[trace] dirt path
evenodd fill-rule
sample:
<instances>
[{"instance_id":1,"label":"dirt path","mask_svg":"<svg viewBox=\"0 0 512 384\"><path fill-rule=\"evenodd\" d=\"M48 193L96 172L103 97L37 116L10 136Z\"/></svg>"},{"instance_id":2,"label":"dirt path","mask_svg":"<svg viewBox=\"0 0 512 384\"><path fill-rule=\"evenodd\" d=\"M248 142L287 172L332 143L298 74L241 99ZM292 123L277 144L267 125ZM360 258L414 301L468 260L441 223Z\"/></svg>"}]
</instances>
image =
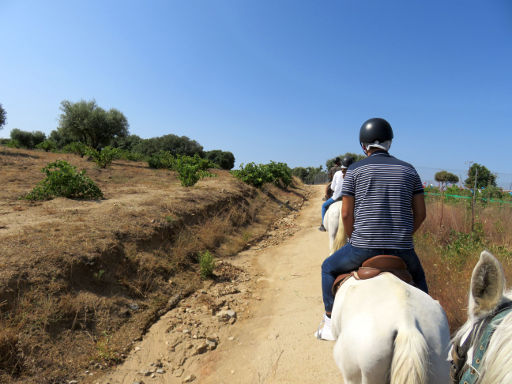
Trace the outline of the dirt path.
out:
<instances>
[{"instance_id":1,"label":"dirt path","mask_svg":"<svg viewBox=\"0 0 512 384\"><path fill-rule=\"evenodd\" d=\"M276 246L261 249L257 246L239 255L233 263L243 269L246 277L238 282L233 292L238 295L236 299L226 294L223 301L226 309L235 309L237 318L207 330L204 340L215 346L206 353L192 343L201 336L192 335L187 349L197 348L197 352L190 354L177 363L174 355L187 356L178 346L186 344L173 340L173 333L195 333L194 328L200 321L190 323L192 331L173 325L178 317L172 310L153 326L141 342L137 343L131 355L116 370L101 378L91 378L92 383L110 384L159 383L180 383L189 382L209 384L234 383L306 383L341 382L341 376L332 358L333 343L315 340L313 334L323 313L320 286L320 266L328 251L327 234L318 231L322 189L316 186L314 194L293 220L294 234ZM195 310L192 306L185 303L178 312L186 314ZM213 318L212 313L201 313L202 319Z\"/></svg>"}]
</instances>

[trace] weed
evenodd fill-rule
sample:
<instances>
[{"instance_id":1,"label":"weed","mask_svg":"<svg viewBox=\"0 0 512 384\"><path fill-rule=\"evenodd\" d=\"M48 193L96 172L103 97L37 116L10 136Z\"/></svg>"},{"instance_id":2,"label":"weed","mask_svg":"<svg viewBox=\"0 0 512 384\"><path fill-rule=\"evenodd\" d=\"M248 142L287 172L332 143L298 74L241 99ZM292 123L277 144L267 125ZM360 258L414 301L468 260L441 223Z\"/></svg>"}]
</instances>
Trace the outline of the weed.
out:
<instances>
[{"instance_id":1,"label":"weed","mask_svg":"<svg viewBox=\"0 0 512 384\"><path fill-rule=\"evenodd\" d=\"M173 217L174 216L168 215L164 217L166 218L165 219L167 223L171 224L177 220Z\"/></svg>"},{"instance_id":2,"label":"weed","mask_svg":"<svg viewBox=\"0 0 512 384\"><path fill-rule=\"evenodd\" d=\"M96 347L97 357L102 360L109 362L118 362L119 358L113 349L110 344L111 338L112 336L108 332L104 331L102 335L96 343Z\"/></svg>"},{"instance_id":3,"label":"weed","mask_svg":"<svg viewBox=\"0 0 512 384\"><path fill-rule=\"evenodd\" d=\"M213 271L215 267L215 260L212 254L207 250L199 254L200 273L201 277L201 278L205 279L210 277L213 276Z\"/></svg>"},{"instance_id":4,"label":"weed","mask_svg":"<svg viewBox=\"0 0 512 384\"><path fill-rule=\"evenodd\" d=\"M97 272L96 272L93 274L94 276L97 280L101 280L105 272L106 271L102 269Z\"/></svg>"},{"instance_id":5,"label":"weed","mask_svg":"<svg viewBox=\"0 0 512 384\"><path fill-rule=\"evenodd\" d=\"M244 242L248 243L250 241L252 234L250 232L244 231L242 235L242 238Z\"/></svg>"}]
</instances>

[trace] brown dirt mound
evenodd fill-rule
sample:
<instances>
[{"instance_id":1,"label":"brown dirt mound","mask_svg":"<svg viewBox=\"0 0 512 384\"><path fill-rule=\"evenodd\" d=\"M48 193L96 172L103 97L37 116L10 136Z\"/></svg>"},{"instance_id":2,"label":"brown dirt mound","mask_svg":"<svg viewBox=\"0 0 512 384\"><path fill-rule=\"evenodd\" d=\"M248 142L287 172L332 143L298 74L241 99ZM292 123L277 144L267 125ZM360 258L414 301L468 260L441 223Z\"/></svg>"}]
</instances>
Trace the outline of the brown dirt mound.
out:
<instances>
[{"instance_id":1,"label":"brown dirt mound","mask_svg":"<svg viewBox=\"0 0 512 384\"><path fill-rule=\"evenodd\" d=\"M197 256L200 251L209 250L219 259L225 260L264 235L273 222L301 205L305 198L305 190L298 184L286 191L270 186L257 190L233 178L228 171L213 170L217 177L204 179L190 189L182 187L173 171L149 169L145 163L117 161L108 169L98 169L90 162L75 155L57 154L0 147L0 183L4 186L0 191L0 345L0 382L47 383L60 383L91 364L110 365L122 360L133 339L138 338L161 315L200 286ZM43 202L30 202L18 198L30 191L43 176L40 170L48 163L58 159L65 160L86 172L103 191L106 199L98 201L83 201L60 198Z\"/></svg>"}]
</instances>

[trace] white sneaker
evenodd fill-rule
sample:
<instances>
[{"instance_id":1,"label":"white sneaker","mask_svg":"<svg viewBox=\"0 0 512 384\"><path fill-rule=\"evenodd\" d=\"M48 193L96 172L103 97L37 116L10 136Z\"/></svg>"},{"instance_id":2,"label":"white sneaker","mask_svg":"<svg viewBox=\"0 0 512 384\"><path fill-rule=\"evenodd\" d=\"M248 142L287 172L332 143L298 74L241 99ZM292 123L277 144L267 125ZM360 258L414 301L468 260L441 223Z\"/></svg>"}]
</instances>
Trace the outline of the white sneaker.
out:
<instances>
[{"instance_id":1,"label":"white sneaker","mask_svg":"<svg viewBox=\"0 0 512 384\"><path fill-rule=\"evenodd\" d=\"M318 339L331 341L335 341L336 340L333 335L332 333L331 326L331 318L327 317L328 316L324 314L324 318L320 324L318 329L315 333L315 337Z\"/></svg>"}]
</instances>

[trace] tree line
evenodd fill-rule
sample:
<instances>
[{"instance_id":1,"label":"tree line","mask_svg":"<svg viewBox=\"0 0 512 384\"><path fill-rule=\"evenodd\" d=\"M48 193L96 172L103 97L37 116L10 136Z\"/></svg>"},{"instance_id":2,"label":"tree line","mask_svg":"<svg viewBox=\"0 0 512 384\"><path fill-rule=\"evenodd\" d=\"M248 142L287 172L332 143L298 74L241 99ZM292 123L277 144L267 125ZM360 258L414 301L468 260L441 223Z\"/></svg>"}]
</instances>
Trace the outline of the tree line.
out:
<instances>
[{"instance_id":1,"label":"tree line","mask_svg":"<svg viewBox=\"0 0 512 384\"><path fill-rule=\"evenodd\" d=\"M171 134L145 139L130 133L128 121L122 112L113 108L108 111L98 106L95 100L74 102L63 100L60 107L61 112L57 129L53 130L48 137L42 131L24 131L16 128L10 131L10 139L2 139L0 143L10 146L31 149L37 148L47 151L63 151L76 152L77 148L85 146L100 151L107 147L117 148L130 155L125 157L131 160L144 160L161 152L168 152L174 156L197 156L207 159L216 164L221 168L228 170L234 168L235 158L231 152L218 149L207 151L196 141L184 136L179 136ZM7 113L0 103L0 129L5 125Z\"/></svg>"}]
</instances>

